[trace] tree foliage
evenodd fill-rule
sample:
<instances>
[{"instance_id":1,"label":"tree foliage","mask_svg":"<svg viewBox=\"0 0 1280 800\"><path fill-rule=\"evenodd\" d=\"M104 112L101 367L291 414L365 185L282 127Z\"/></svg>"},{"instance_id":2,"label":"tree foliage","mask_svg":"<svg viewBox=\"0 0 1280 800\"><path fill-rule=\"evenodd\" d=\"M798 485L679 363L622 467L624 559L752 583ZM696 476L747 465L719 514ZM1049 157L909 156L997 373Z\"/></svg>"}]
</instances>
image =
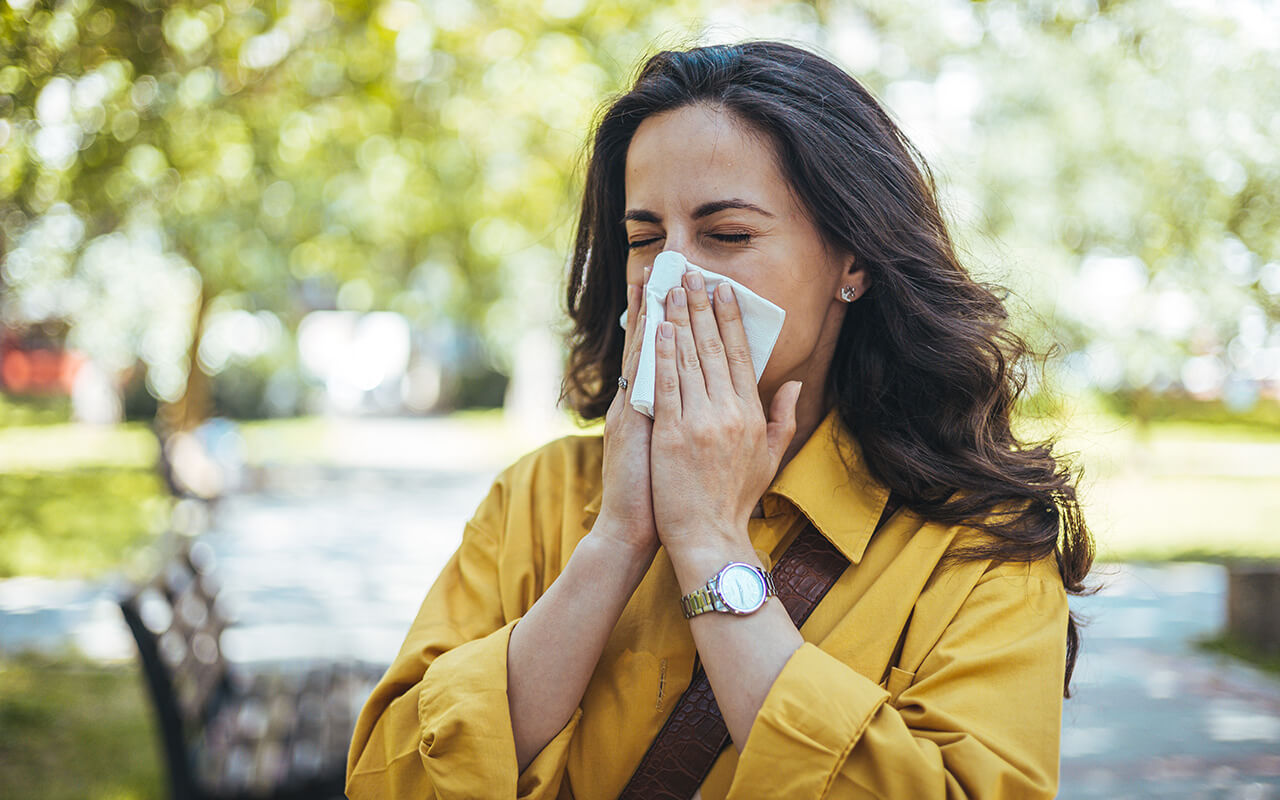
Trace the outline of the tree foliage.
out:
<instances>
[{"instance_id":1,"label":"tree foliage","mask_svg":"<svg viewBox=\"0 0 1280 800\"><path fill-rule=\"evenodd\" d=\"M4 9L0 30L0 141L0 212L6 241L4 322L15 325L60 315L74 321L73 343L118 366L139 354L150 366L149 388L164 400L181 401L200 371L189 370L208 309L268 310L291 325L311 307L394 308L419 325L480 325L501 351L529 326L552 319L574 202L570 188L592 111L657 34L682 23L656 3L517 2L257 3L241 0L201 4L82 1Z\"/></svg>"},{"instance_id":2,"label":"tree foliage","mask_svg":"<svg viewBox=\"0 0 1280 800\"><path fill-rule=\"evenodd\" d=\"M586 136L597 107L624 86L642 55L664 45L765 36L807 41L838 60L877 92L931 159L970 262L1013 287L1047 340L1066 342L1074 375L1107 391L1274 386L1280 375L1280 237L1275 222L1280 194L1277 21L1265 2L1205 3L967 0L726 4L583 0L325 2L321 0L187 2L69 2L11 3L0 10L0 139L1 323L19 326L57 317L71 322L71 343L117 369L141 357L154 395L178 404L227 362L200 342L216 316L247 311L285 335L310 308L389 309L404 313L419 331L480 328L505 369L522 334L557 320Z\"/></svg>"}]
</instances>

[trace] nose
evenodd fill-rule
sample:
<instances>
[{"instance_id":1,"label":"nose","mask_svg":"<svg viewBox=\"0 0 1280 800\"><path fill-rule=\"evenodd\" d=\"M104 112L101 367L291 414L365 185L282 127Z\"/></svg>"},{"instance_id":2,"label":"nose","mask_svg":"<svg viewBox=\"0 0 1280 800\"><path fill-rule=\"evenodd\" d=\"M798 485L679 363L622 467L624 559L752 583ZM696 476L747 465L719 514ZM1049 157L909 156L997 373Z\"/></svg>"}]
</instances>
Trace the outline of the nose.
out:
<instances>
[{"instance_id":1,"label":"nose","mask_svg":"<svg viewBox=\"0 0 1280 800\"><path fill-rule=\"evenodd\" d=\"M681 254L691 261L698 263L700 256L695 250L695 245L687 233L677 230L668 230L663 246L663 252L673 251Z\"/></svg>"}]
</instances>

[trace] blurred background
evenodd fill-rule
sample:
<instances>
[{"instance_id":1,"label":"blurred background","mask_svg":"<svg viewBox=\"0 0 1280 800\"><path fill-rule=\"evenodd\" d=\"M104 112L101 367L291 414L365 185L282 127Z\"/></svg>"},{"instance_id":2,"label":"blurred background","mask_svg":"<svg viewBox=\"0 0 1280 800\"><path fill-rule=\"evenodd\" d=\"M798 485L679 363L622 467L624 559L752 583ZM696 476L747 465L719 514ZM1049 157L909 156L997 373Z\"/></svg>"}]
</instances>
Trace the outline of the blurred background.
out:
<instances>
[{"instance_id":1,"label":"blurred background","mask_svg":"<svg viewBox=\"0 0 1280 800\"><path fill-rule=\"evenodd\" d=\"M595 433L558 408L566 269L590 127L596 112L654 50L769 36L817 48L871 88L931 162L964 261L978 277L1005 284L1015 328L1053 356L1043 372L1033 363L1021 424L1028 435L1061 434L1060 453L1084 469L1080 490L1098 544L1097 595L1071 601L1087 622L1074 696L1064 703L1062 797L1280 797L1280 102L1280 12L1270 0L930 0L783 2L532 0L118 2L11 0L0 8L0 797L136 799L168 797L173 752L194 753L196 778L264 788L330 769L365 683L393 658L417 607L497 471L528 450L566 433ZM178 725L162 725L166 692L153 675L167 673Z\"/></svg>"}]
</instances>

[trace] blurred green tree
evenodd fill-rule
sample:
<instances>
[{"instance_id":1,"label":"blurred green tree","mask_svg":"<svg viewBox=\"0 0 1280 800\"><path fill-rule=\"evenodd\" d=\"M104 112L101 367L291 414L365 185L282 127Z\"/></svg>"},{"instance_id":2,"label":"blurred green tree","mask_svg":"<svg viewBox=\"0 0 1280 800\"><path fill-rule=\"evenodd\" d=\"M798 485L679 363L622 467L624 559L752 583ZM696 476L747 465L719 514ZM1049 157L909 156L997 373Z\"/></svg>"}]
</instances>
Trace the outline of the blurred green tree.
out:
<instances>
[{"instance_id":1,"label":"blurred green tree","mask_svg":"<svg viewBox=\"0 0 1280 800\"><path fill-rule=\"evenodd\" d=\"M812 3L556 0L263 4L233 0L205 4L71 1L55 5L12 2L0 11L0 224L4 239L0 324L66 317L76 344L118 368L139 357L148 365L148 385L176 426L201 419L220 360L200 361L207 316L242 309L276 315L287 331L312 307L400 310L421 331L452 325L480 330L504 372L524 334L556 321L579 184L584 141L595 107L624 86L638 58L657 47L760 36L814 42L877 92L934 164L958 239L976 270L1009 285L1026 301L1014 309L1035 339L1066 344L1073 375L1105 391L1142 396L1172 388L1222 396L1280 380L1280 230L1274 223L1280 191L1280 115L1276 111L1280 24L1261 0L1221 5L1123 1L816 0Z\"/></svg>"},{"instance_id":2,"label":"blurred green tree","mask_svg":"<svg viewBox=\"0 0 1280 800\"><path fill-rule=\"evenodd\" d=\"M1280 17L1269 2L1167 4L1158 0L1069 1L868 0L818 3L821 42L877 90L933 163L959 239L975 269L1010 286L1025 301L1014 305L1023 329L1042 346L1060 342L1071 353L1066 363L1078 381L1132 398L1131 409L1143 420L1152 395L1172 388L1246 406L1264 384L1280 385L1280 157Z\"/></svg>"},{"instance_id":3,"label":"blurred green tree","mask_svg":"<svg viewBox=\"0 0 1280 800\"><path fill-rule=\"evenodd\" d=\"M211 309L267 310L291 327L313 306L397 309L423 328L443 322L481 328L496 354L508 353L522 332L553 321L576 200L570 186L593 108L658 34L684 26L697 5L575 0L499 2L262 3L240 0L210 3L81 2L8 4L0 16L0 218L6 243L0 323L21 324L55 316L71 320L73 342L118 369L140 356L148 365L148 388L163 402L161 414L172 428L190 428L209 412L211 364L201 364L201 339Z\"/></svg>"}]
</instances>

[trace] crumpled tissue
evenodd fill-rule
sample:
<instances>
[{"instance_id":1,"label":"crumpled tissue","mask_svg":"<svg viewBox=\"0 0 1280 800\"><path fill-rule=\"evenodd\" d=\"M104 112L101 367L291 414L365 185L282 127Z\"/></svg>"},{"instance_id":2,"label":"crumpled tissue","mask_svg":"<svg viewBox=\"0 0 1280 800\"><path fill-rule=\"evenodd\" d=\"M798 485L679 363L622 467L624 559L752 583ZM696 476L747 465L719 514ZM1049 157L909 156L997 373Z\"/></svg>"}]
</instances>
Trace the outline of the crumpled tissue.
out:
<instances>
[{"instance_id":1,"label":"crumpled tissue","mask_svg":"<svg viewBox=\"0 0 1280 800\"><path fill-rule=\"evenodd\" d=\"M656 367L655 338L658 325L665 320L665 298L671 288L682 285L682 276L688 269L701 272L708 293L713 292L720 282L726 282L731 286L741 313L756 378L758 382L780 334L785 316L783 309L730 278L689 262L683 254L675 251L664 251L654 259L645 293L645 329L636 377L629 388L631 404L637 410L653 418L654 390ZM624 309L619 321L623 328L627 328L627 313Z\"/></svg>"}]
</instances>

